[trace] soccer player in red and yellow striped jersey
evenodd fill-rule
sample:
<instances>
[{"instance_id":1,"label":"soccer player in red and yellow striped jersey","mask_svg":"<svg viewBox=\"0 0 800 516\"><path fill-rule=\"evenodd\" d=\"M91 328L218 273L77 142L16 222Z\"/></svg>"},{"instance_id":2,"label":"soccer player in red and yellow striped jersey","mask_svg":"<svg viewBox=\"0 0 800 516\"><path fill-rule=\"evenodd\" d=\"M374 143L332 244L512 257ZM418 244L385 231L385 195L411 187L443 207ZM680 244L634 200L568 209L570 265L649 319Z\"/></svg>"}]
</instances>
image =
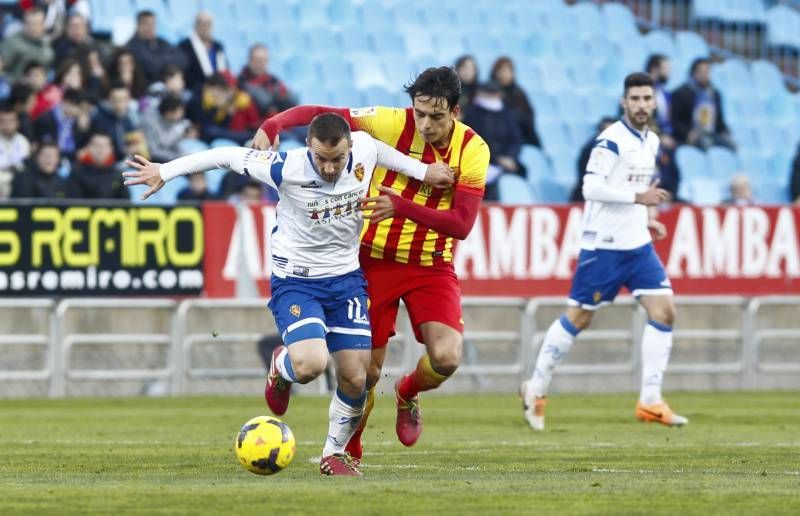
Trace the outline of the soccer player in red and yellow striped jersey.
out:
<instances>
[{"instance_id":1,"label":"soccer player in red and yellow striped jersey","mask_svg":"<svg viewBox=\"0 0 800 516\"><path fill-rule=\"evenodd\" d=\"M406 89L412 100L412 107L406 109L375 107L353 109L318 106L298 106L264 121L254 140L254 146L263 149L275 144L282 128L308 124L316 114L333 111L344 116L354 130L363 130L401 151L426 163L445 162L455 171L456 183L452 190L436 190L390 170L376 169L370 188L370 197L363 201L364 218L369 220L362 233L361 265L367 277L372 329L372 358L367 381L370 390L362 426L346 448L357 460L362 456L360 437L374 397L374 387L380 377L388 340L395 332L395 322L400 298L404 300L418 341L426 345L427 351L415 369L396 383L398 439L406 446L413 446L422 431L418 392L436 388L456 371L461 359L463 323L461 316L461 292L452 264L453 238L465 239L474 224L484 191L490 150L481 137L458 120L460 87L458 76L450 67L425 69Z\"/></svg>"}]
</instances>

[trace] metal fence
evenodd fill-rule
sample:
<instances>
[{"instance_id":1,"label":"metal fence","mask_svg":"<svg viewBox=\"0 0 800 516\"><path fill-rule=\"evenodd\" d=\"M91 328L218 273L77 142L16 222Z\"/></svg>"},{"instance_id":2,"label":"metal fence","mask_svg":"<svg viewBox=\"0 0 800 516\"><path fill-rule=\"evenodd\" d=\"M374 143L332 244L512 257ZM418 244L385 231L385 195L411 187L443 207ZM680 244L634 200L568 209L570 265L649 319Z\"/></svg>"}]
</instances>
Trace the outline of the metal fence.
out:
<instances>
[{"instance_id":1,"label":"metal fence","mask_svg":"<svg viewBox=\"0 0 800 516\"><path fill-rule=\"evenodd\" d=\"M79 395L121 395L109 387L128 382L158 383L163 394L179 395L192 392L191 383L242 380L261 382L266 371L253 345L265 333L275 332L263 300L187 300L180 303L167 299L67 299L60 301L20 299L0 301L0 319L17 321L0 340L4 352L0 375L0 396L20 395L5 388L13 383L44 382L47 387L41 394L56 397ZM794 376L800 371L800 361L795 360L800 343L800 322L797 318L800 296L777 296L746 298L731 296L675 296L679 312L685 313L674 334L676 343L687 342L695 351L714 342L726 343L727 355L710 359L702 353L688 353L683 360L673 360L668 373L678 375L732 375L737 379L736 387L749 389L776 386L770 379L776 375ZM463 305L469 328L465 333L465 361L456 376L477 379L482 386L487 376L517 381L529 373L544 335L553 315L564 308L564 298L466 298ZM620 299L616 305L624 316L615 318L613 325L596 325L581 334L579 341L612 342L620 348L615 360L606 360L594 353L582 362L563 364L557 375L623 377L636 384L640 363L640 339L646 319L645 311L629 297ZM394 376L412 368L423 350L415 342L407 317L402 316L385 372ZM24 361L13 360L14 353L31 353L45 359ZM324 393L329 386L321 379L306 391ZM75 388L88 382L103 386L90 391ZM23 322L20 312L39 314Z\"/></svg>"}]
</instances>

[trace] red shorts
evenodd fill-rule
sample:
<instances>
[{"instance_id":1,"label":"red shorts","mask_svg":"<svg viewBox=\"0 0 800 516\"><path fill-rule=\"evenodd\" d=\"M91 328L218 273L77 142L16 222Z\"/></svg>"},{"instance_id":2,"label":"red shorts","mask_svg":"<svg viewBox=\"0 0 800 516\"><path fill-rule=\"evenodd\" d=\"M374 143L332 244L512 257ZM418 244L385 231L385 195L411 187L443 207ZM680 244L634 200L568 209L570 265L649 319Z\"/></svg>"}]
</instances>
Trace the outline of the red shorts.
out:
<instances>
[{"instance_id":1,"label":"red shorts","mask_svg":"<svg viewBox=\"0 0 800 516\"><path fill-rule=\"evenodd\" d=\"M451 264L432 266L411 265L385 260L371 258L361 253L360 262L367 281L367 290L370 301L369 311L372 333L372 348L384 348L395 332L395 324L400 298L405 303L417 341L423 342L420 326L422 323L435 321L445 324L463 333L463 322L461 308L461 289L455 272Z\"/></svg>"}]
</instances>

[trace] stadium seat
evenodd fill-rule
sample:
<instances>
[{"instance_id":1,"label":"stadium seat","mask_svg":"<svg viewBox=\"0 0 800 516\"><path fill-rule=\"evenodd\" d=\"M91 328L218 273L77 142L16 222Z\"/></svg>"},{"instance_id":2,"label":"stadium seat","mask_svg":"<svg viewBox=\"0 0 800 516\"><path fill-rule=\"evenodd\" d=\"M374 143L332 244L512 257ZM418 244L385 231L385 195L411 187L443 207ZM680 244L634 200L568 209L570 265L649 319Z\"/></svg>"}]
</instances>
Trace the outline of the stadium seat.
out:
<instances>
[{"instance_id":1,"label":"stadium seat","mask_svg":"<svg viewBox=\"0 0 800 516\"><path fill-rule=\"evenodd\" d=\"M628 41L635 36L638 40L639 33L634 15L628 6L617 3L608 2L603 4L602 8L602 12L605 24L605 32L610 40L617 41Z\"/></svg>"},{"instance_id":2,"label":"stadium seat","mask_svg":"<svg viewBox=\"0 0 800 516\"><path fill-rule=\"evenodd\" d=\"M537 130L544 148L549 154L560 153L570 145L569 140L562 123L558 121L551 123L542 123Z\"/></svg>"},{"instance_id":3,"label":"stadium seat","mask_svg":"<svg viewBox=\"0 0 800 516\"><path fill-rule=\"evenodd\" d=\"M362 93L366 105L392 106L396 96L391 92L378 86L372 86L363 90Z\"/></svg>"},{"instance_id":4,"label":"stadium seat","mask_svg":"<svg viewBox=\"0 0 800 516\"><path fill-rule=\"evenodd\" d=\"M681 180L686 182L689 188L690 195L689 199L693 204L704 205L719 205L723 200L723 188L718 180L706 177L692 177Z\"/></svg>"},{"instance_id":5,"label":"stadium seat","mask_svg":"<svg viewBox=\"0 0 800 516\"><path fill-rule=\"evenodd\" d=\"M530 145L523 145L520 153L519 160L525 167L527 172L527 176L529 180L535 177L546 177L552 174L550 165L540 148Z\"/></svg>"},{"instance_id":6,"label":"stadium seat","mask_svg":"<svg viewBox=\"0 0 800 516\"><path fill-rule=\"evenodd\" d=\"M710 171L714 178L723 182L728 182L733 175L741 170L741 165L736 154L728 148L719 146L715 146L708 149L706 156Z\"/></svg>"},{"instance_id":7,"label":"stadium seat","mask_svg":"<svg viewBox=\"0 0 800 516\"><path fill-rule=\"evenodd\" d=\"M137 185L128 187L130 199L133 203L138 204L144 203L153 204L163 204L168 205L175 204L177 200L177 196L179 192L188 186L188 179L183 175L165 183L163 187L155 194L146 201L141 200L142 194L147 191L146 185Z\"/></svg>"},{"instance_id":8,"label":"stadium seat","mask_svg":"<svg viewBox=\"0 0 800 516\"><path fill-rule=\"evenodd\" d=\"M238 146L240 145L236 142L227 138L217 138L211 141L210 146L212 148L226 147L233 146Z\"/></svg>"},{"instance_id":9,"label":"stadium seat","mask_svg":"<svg viewBox=\"0 0 800 516\"><path fill-rule=\"evenodd\" d=\"M325 8L327 18L331 21L332 25L338 29L343 29L348 30L354 27L358 26L358 14L354 8L352 0L331 0Z\"/></svg>"},{"instance_id":10,"label":"stadium seat","mask_svg":"<svg viewBox=\"0 0 800 516\"><path fill-rule=\"evenodd\" d=\"M168 7L175 23L179 23L188 26L194 19L197 13L201 10L201 6L197 0L168 0Z\"/></svg>"},{"instance_id":11,"label":"stadium seat","mask_svg":"<svg viewBox=\"0 0 800 516\"><path fill-rule=\"evenodd\" d=\"M285 70L286 75L285 80L290 84L311 84L318 83L319 79L316 68L310 60L296 55L295 58L287 62Z\"/></svg>"},{"instance_id":12,"label":"stadium seat","mask_svg":"<svg viewBox=\"0 0 800 516\"><path fill-rule=\"evenodd\" d=\"M304 28L319 28L329 26L331 22L325 9L321 9L319 3L315 2L301 2L297 4L297 13L299 25Z\"/></svg>"},{"instance_id":13,"label":"stadium seat","mask_svg":"<svg viewBox=\"0 0 800 516\"><path fill-rule=\"evenodd\" d=\"M168 6L164 0L133 0L133 8L135 12L146 10L152 11L155 14L157 22L160 22L171 18L172 14Z\"/></svg>"},{"instance_id":14,"label":"stadium seat","mask_svg":"<svg viewBox=\"0 0 800 516\"><path fill-rule=\"evenodd\" d=\"M568 186L564 183L547 178L543 178L534 185L540 201L546 203L563 203L568 202L570 195L570 190L571 186Z\"/></svg>"},{"instance_id":15,"label":"stadium seat","mask_svg":"<svg viewBox=\"0 0 800 516\"><path fill-rule=\"evenodd\" d=\"M800 47L800 19L800 14L793 8L783 5L776 5L768 10L766 15L767 33L767 41L770 46L781 46Z\"/></svg>"},{"instance_id":16,"label":"stadium seat","mask_svg":"<svg viewBox=\"0 0 800 516\"><path fill-rule=\"evenodd\" d=\"M710 54L708 46L704 39L695 32L685 31L681 31L676 33L675 39L679 57L680 56L684 62L690 63L695 59L702 57L708 57Z\"/></svg>"},{"instance_id":17,"label":"stadium seat","mask_svg":"<svg viewBox=\"0 0 800 516\"><path fill-rule=\"evenodd\" d=\"M676 163L681 175L682 180L698 177L708 177L710 173L708 169L708 165L705 154L697 148L689 145L681 145L677 150L675 155Z\"/></svg>"},{"instance_id":18,"label":"stadium seat","mask_svg":"<svg viewBox=\"0 0 800 516\"><path fill-rule=\"evenodd\" d=\"M755 91L761 93L762 96L768 97L780 91L785 91L783 75L776 65L768 61L758 60L750 64L751 75L756 87Z\"/></svg>"},{"instance_id":19,"label":"stadium seat","mask_svg":"<svg viewBox=\"0 0 800 516\"><path fill-rule=\"evenodd\" d=\"M590 40L594 40L599 36L605 34L604 29L604 20L599 7L594 2L581 2L575 4L568 9L573 22L572 26L581 36Z\"/></svg>"},{"instance_id":20,"label":"stadium seat","mask_svg":"<svg viewBox=\"0 0 800 516\"><path fill-rule=\"evenodd\" d=\"M309 45L307 49L308 53L316 57L329 54L337 54L343 52L343 46L339 31L333 29L329 27L319 27L312 30L305 31L305 37Z\"/></svg>"},{"instance_id":21,"label":"stadium seat","mask_svg":"<svg viewBox=\"0 0 800 516\"><path fill-rule=\"evenodd\" d=\"M664 54L673 59L678 55L675 42L670 33L663 30L653 30L644 36L645 44L649 54L659 53Z\"/></svg>"},{"instance_id":22,"label":"stadium seat","mask_svg":"<svg viewBox=\"0 0 800 516\"><path fill-rule=\"evenodd\" d=\"M497 181L498 185L499 201L505 204L528 205L534 204L535 201L533 197L528 183L521 177L516 174L505 173L500 175Z\"/></svg>"}]
</instances>

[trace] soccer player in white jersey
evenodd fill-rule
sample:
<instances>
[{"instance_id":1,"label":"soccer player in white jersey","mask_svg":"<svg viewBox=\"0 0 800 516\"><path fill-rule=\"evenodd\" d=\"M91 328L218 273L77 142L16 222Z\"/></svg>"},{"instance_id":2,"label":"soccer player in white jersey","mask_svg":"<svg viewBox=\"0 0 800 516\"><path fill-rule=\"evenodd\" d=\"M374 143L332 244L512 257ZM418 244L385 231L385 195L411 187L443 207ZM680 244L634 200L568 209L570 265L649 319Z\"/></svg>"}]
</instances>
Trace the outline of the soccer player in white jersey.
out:
<instances>
[{"instance_id":1,"label":"soccer player in white jersey","mask_svg":"<svg viewBox=\"0 0 800 516\"><path fill-rule=\"evenodd\" d=\"M659 137L647 128L655 106L653 81L646 73L635 73L626 77L621 103L625 116L600 134L590 156L582 189L585 200L580 251L565 313L548 328L531 379L522 383L521 393L525 418L534 430L544 430L544 411L553 371L568 353L579 333L590 325L595 310L613 301L622 287L626 287L646 310L649 318L642 339L642 385L635 411L638 420L658 422L672 427L688 424L687 419L674 413L662 398L661 388L672 345L672 326L675 314L671 285L664 268L653 247L652 238L660 239L666 236L666 227L655 219L655 206L668 199L668 192L658 188L654 178Z\"/></svg>"},{"instance_id":2,"label":"soccer player in white jersey","mask_svg":"<svg viewBox=\"0 0 800 516\"><path fill-rule=\"evenodd\" d=\"M365 279L359 265L359 235L364 223L358 206L366 194L376 165L407 174L434 187L447 188L454 183L453 170L441 163L426 165L361 132L351 133L347 122L340 115L330 113L317 116L308 127L307 147L281 153L236 147L217 148L183 157L162 165L138 157L127 163L136 170L125 173L127 185L145 184L150 187L144 198L158 191L166 181L181 175L219 168L228 168L268 184L278 191L277 222L271 241L272 256L271 299L269 304L284 343L273 354L266 394L269 407L279 416L287 410L291 383L307 383L324 372L330 352L335 362L338 385L329 409L329 429L320 464L320 473L328 475L358 476L362 474L343 449L358 426L364 410L367 365L370 361L371 335Z\"/></svg>"}]
</instances>

